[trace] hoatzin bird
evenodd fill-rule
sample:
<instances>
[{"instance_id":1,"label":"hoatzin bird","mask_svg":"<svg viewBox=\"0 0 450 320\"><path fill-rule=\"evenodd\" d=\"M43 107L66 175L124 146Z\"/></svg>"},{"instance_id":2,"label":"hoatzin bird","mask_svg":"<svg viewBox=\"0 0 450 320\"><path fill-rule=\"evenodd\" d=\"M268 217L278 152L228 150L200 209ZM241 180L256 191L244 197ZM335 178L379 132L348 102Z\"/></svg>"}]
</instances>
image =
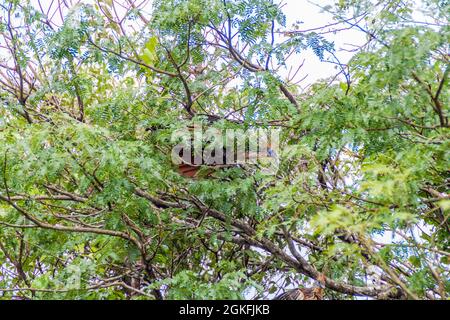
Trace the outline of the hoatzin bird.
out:
<instances>
[{"instance_id":1,"label":"hoatzin bird","mask_svg":"<svg viewBox=\"0 0 450 320\"><path fill-rule=\"evenodd\" d=\"M201 165L195 165L191 163L182 163L178 166L178 170L181 175L188 178L195 178L201 167ZM261 155L262 154L250 153L246 153L245 156L245 160L258 159L265 158L273 158L275 157L275 153L270 148L267 150L267 154ZM227 164L219 165L215 164L211 164L209 165L205 165L213 169L214 168L218 169L219 168L225 168L234 166L237 164ZM224 155L226 152L225 150Z\"/></svg>"},{"instance_id":2,"label":"hoatzin bird","mask_svg":"<svg viewBox=\"0 0 450 320\"><path fill-rule=\"evenodd\" d=\"M182 162L178 166L178 170L181 175L188 178L195 178L202 166L207 168L214 169L225 168L232 167L238 165L237 159L239 158L245 162L249 161L254 163L258 160L271 158L275 160L277 156L275 151L272 148L270 143L268 143L263 150L260 151L240 150L240 154L235 155L235 158L231 159L231 162L228 161L227 156L227 152L226 147L223 147L222 153L221 160L221 164L214 163L210 163L194 164L194 154L192 153L187 161L182 159ZM191 131L194 131L195 126L191 126L187 128ZM208 159L204 159L202 156L202 161L208 162ZM214 150L210 156L215 157ZM192 139L191 141L192 145L193 143ZM201 152L202 154L203 150L202 148ZM178 155L181 157L181 154Z\"/></svg>"},{"instance_id":3,"label":"hoatzin bird","mask_svg":"<svg viewBox=\"0 0 450 320\"><path fill-rule=\"evenodd\" d=\"M324 292L325 277L326 276L322 275L317 278L318 286L311 288L299 288L286 291L273 299L274 300L322 300Z\"/></svg>"},{"instance_id":4,"label":"hoatzin bird","mask_svg":"<svg viewBox=\"0 0 450 320\"><path fill-rule=\"evenodd\" d=\"M323 288L317 287L313 287L315 288L300 288L289 290L288 290L282 294L273 299L274 300L322 300L323 298Z\"/></svg>"}]
</instances>

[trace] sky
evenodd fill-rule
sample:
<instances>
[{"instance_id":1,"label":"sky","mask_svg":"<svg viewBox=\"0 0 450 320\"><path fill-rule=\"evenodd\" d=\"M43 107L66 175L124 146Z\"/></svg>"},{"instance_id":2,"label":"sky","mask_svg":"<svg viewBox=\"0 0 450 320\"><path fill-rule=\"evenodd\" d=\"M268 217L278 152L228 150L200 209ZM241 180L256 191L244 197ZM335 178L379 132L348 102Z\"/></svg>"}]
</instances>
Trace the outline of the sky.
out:
<instances>
[{"instance_id":1,"label":"sky","mask_svg":"<svg viewBox=\"0 0 450 320\"><path fill-rule=\"evenodd\" d=\"M329 13L323 12L319 6L333 5L336 2L332 0L284 0L285 6L283 10L287 18L287 26L291 25L297 21L302 21L301 30L303 30L320 27L333 22L332 16ZM326 78L334 75L339 71L335 69L335 65L329 63L321 62L317 56L310 50L309 50L294 58L302 60L306 59L298 79L308 75L306 79L299 85L304 87L314 82L319 79ZM353 49L349 44L356 45L362 45L365 41L365 34L356 30L345 30L335 34L331 33L324 35L326 39L335 43L336 55L342 63L347 63L354 54L341 49Z\"/></svg>"},{"instance_id":2,"label":"sky","mask_svg":"<svg viewBox=\"0 0 450 320\"><path fill-rule=\"evenodd\" d=\"M287 27L301 20L301 29L304 30L319 27L327 24L333 22L332 16L329 13L323 12L319 6L334 5L335 0L276 0L284 4L283 11L286 15L287 19ZM329 63L321 62L310 49L298 55L292 56L288 64L295 66L298 66L305 58L305 63L295 79L301 79L306 77L298 86L305 88L319 79L331 77L337 73L336 66ZM346 63L351 58L353 54L347 51L342 50L343 48L352 49L348 44L364 44L365 40L365 36L362 32L355 30L346 30L336 34L330 33L324 35L326 39L335 43L336 55L342 63ZM151 1L150 0L143 11L150 12ZM95 3L95 0L82 0L81 3ZM45 9L50 4L45 1L40 1ZM38 8L38 0L31 0L31 3ZM58 13L52 18L59 20ZM70 1L67 3L76 3L77 1Z\"/></svg>"},{"instance_id":3,"label":"sky","mask_svg":"<svg viewBox=\"0 0 450 320\"><path fill-rule=\"evenodd\" d=\"M288 28L297 21L301 21L300 28L304 30L320 27L333 22L332 16L329 13L322 11L321 7L329 5L334 6L337 0L276 0L276 2L284 4L283 11L287 18L287 24ZM338 71L336 65L320 61L318 57L310 50L306 50L300 54L291 57L288 63L289 65L298 66L305 58L305 63L295 79L295 80L306 78L298 85L304 89L319 79L327 78L335 75ZM354 49L354 45L363 45L366 41L366 35L355 28L342 31L336 33L328 33L323 36L328 40L334 42L336 51L335 54L342 63L348 62L354 53L347 51L350 49ZM149 0L144 10L146 13L151 12L151 6L152 0ZM82 3L95 3L97 0L81 0ZM48 6L50 2L40 0L44 7ZM38 7L38 0L31 0L32 4ZM79 0L66 0L70 3L75 3ZM287 76L287 72L280 72L281 75ZM417 0L415 7L423 1ZM53 17L58 19L58 14ZM136 2L141 4L141 1ZM121 7L118 7L119 12ZM120 1L127 2L124 0Z\"/></svg>"}]
</instances>

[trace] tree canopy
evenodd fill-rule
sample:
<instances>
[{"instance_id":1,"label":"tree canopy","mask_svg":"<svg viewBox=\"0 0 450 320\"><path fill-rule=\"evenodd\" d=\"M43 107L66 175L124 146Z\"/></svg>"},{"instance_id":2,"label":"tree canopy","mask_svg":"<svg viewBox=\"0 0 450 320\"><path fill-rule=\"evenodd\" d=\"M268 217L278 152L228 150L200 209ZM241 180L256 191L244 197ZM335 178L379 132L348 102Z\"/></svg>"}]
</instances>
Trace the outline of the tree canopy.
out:
<instances>
[{"instance_id":1,"label":"tree canopy","mask_svg":"<svg viewBox=\"0 0 450 320\"><path fill-rule=\"evenodd\" d=\"M340 0L323 7L324 14L333 15L334 23L307 30L287 23L283 3L273 0L176 0L34 1L0 0L0 299L268 299L290 288L313 286L319 278L325 283L324 299L447 299L449 292L450 233L448 81L450 51L449 2L444 0L379 0ZM196 123L220 129L279 129L278 172L268 175L257 165L229 166L192 178L181 175L172 161L173 132ZM336 75L304 87L300 86L303 53L312 51L320 61L336 65ZM365 44L352 47L353 57L343 63L329 34L356 30L365 38Z\"/></svg>"}]
</instances>

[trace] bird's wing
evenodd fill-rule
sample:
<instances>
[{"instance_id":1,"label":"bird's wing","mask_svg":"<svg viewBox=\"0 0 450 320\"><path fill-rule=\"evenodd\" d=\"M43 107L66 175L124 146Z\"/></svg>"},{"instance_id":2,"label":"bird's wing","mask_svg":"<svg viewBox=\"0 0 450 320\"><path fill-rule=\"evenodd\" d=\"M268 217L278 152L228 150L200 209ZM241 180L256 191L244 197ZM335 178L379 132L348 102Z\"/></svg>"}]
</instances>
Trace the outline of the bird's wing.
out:
<instances>
[{"instance_id":1,"label":"bird's wing","mask_svg":"<svg viewBox=\"0 0 450 320\"><path fill-rule=\"evenodd\" d=\"M273 299L276 300L304 300L304 296L303 292L299 289L292 289L294 290L289 290L280 295Z\"/></svg>"},{"instance_id":2,"label":"bird's wing","mask_svg":"<svg viewBox=\"0 0 450 320\"><path fill-rule=\"evenodd\" d=\"M297 291L296 296L294 300L305 300L305 297L303 292L299 289L295 290Z\"/></svg>"},{"instance_id":3,"label":"bird's wing","mask_svg":"<svg viewBox=\"0 0 450 320\"><path fill-rule=\"evenodd\" d=\"M321 288L316 287L314 288L306 288L302 289L303 294L305 298L303 299L308 300L322 300L323 296L323 293Z\"/></svg>"}]
</instances>

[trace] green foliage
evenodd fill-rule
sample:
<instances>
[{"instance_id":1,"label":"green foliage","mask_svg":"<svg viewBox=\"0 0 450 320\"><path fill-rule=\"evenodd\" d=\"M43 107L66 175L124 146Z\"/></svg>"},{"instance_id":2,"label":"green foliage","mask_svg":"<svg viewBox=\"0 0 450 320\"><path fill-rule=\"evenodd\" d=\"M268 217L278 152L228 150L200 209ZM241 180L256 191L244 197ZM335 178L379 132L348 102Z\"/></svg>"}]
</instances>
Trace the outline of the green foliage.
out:
<instances>
[{"instance_id":1,"label":"green foliage","mask_svg":"<svg viewBox=\"0 0 450 320\"><path fill-rule=\"evenodd\" d=\"M130 7L119 20L112 1L81 4L64 11L64 20L57 24L31 2L19 6L15 1L4 1L1 17L15 16L10 22L0 21L0 32L10 52L0 63L0 298L44 299L221 299L270 298L280 290L296 286L312 286L320 273L328 277L326 299L344 299L360 296L387 298L446 299L450 293L449 272L449 187L450 148L448 110L448 45L450 38L446 1L424 1L420 14L436 23L415 22L412 1L393 1L383 5L360 0L342 1L324 8L342 25L354 20L348 17L360 14L363 22L352 27L367 36L368 43L358 48L348 65L337 64L342 76L318 81L305 90L286 79L290 56L298 57L309 49L322 61L334 62L337 52L323 29L300 33L298 26L288 26L280 2L267 0L154 0L152 12ZM175 131L201 122L204 126L225 129L280 128L279 170L273 175L265 175L260 163L218 168L202 167L195 178L184 177L171 161L172 135Z\"/></svg>"}]
</instances>

